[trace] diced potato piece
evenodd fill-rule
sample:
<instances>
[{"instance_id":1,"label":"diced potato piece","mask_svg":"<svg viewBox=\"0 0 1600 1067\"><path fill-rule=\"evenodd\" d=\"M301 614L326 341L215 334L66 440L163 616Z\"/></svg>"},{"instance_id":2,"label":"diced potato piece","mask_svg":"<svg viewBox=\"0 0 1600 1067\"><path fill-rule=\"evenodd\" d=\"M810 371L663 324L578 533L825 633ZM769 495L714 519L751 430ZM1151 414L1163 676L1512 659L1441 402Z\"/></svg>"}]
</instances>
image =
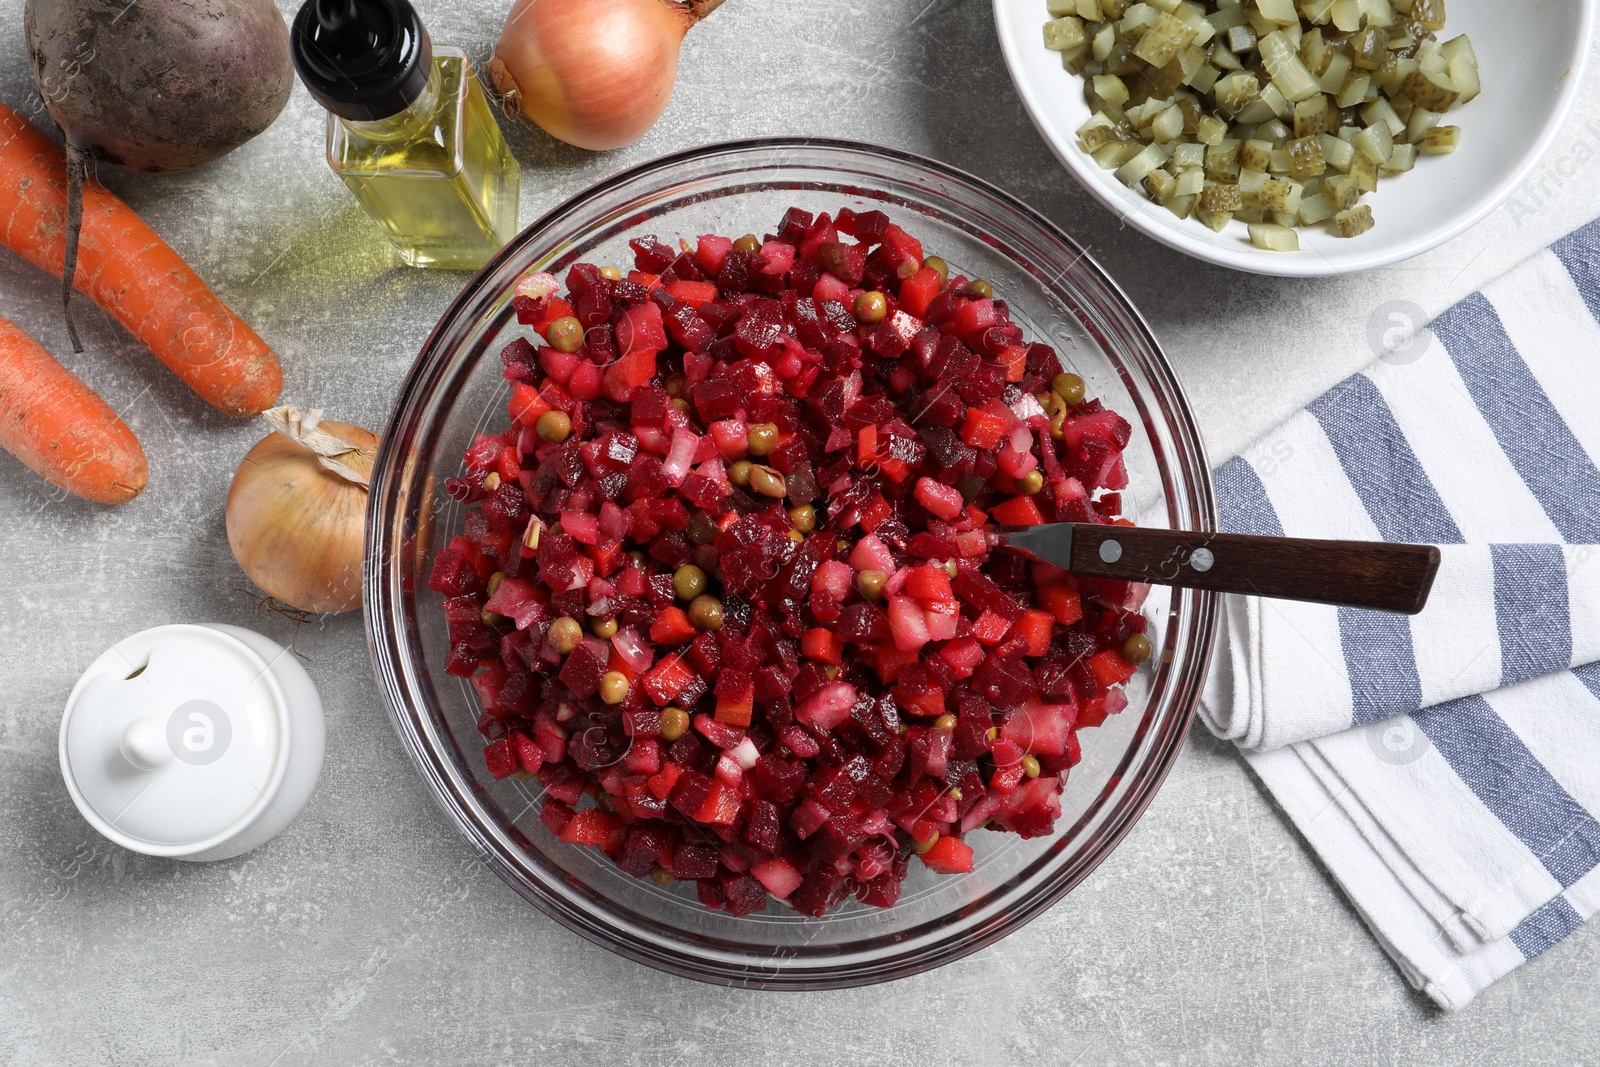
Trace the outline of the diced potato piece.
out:
<instances>
[{"instance_id":1,"label":"diced potato piece","mask_svg":"<svg viewBox=\"0 0 1600 1067\"><path fill-rule=\"evenodd\" d=\"M1047 49L1061 51L1085 45L1088 40L1082 20L1076 16L1066 15L1046 23L1044 27L1044 42Z\"/></svg>"},{"instance_id":2,"label":"diced potato piece","mask_svg":"<svg viewBox=\"0 0 1600 1067\"><path fill-rule=\"evenodd\" d=\"M1355 237L1370 230L1374 223L1370 207L1363 204L1337 213L1334 217L1336 235L1342 238Z\"/></svg>"},{"instance_id":3,"label":"diced potato piece","mask_svg":"<svg viewBox=\"0 0 1600 1067\"><path fill-rule=\"evenodd\" d=\"M1161 147L1154 143L1146 146L1121 165L1115 172L1115 178L1132 187L1165 162L1166 156Z\"/></svg>"},{"instance_id":4,"label":"diced potato piece","mask_svg":"<svg viewBox=\"0 0 1600 1067\"><path fill-rule=\"evenodd\" d=\"M1328 131L1334 118L1333 110L1328 107L1328 97L1320 92L1314 96L1296 104L1293 115L1295 137L1300 138L1313 137Z\"/></svg>"},{"instance_id":5,"label":"diced potato piece","mask_svg":"<svg viewBox=\"0 0 1600 1067\"><path fill-rule=\"evenodd\" d=\"M1320 138L1316 136L1307 136L1288 141L1285 148L1288 158L1288 171L1294 178L1301 180L1323 173L1326 169L1326 163L1323 153Z\"/></svg>"},{"instance_id":6,"label":"diced potato piece","mask_svg":"<svg viewBox=\"0 0 1600 1067\"><path fill-rule=\"evenodd\" d=\"M1303 197L1298 215L1299 222L1304 225L1311 225L1322 221L1333 216L1337 212L1337 207L1332 197L1326 193L1319 193L1312 196Z\"/></svg>"},{"instance_id":7,"label":"diced potato piece","mask_svg":"<svg viewBox=\"0 0 1600 1067\"><path fill-rule=\"evenodd\" d=\"M1353 139L1354 147L1375 165L1380 165L1387 161L1394 147L1394 141L1387 125L1380 122L1366 128Z\"/></svg>"},{"instance_id":8,"label":"diced potato piece","mask_svg":"<svg viewBox=\"0 0 1600 1067\"><path fill-rule=\"evenodd\" d=\"M1380 169L1383 174L1388 175L1403 173L1413 168L1417 155L1417 146L1408 143L1394 145L1394 149L1389 158Z\"/></svg>"},{"instance_id":9,"label":"diced potato piece","mask_svg":"<svg viewBox=\"0 0 1600 1067\"><path fill-rule=\"evenodd\" d=\"M1244 203L1244 194L1240 192L1238 185L1230 185L1217 182L1206 182L1204 187L1200 190L1200 199L1196 207L1202 211L1238 211Z\"/></svg>"},{"instance_id":10,"label":"diced potato piece","mask_svg":"<svg viewBox=\"0 0 1600 1067\"><path fill-rule=\"evenodd\" d=\"M1422 144L1423 151L1431 155L1453 153L1460 144L1461 127L1453 126L1436 126L1426 130Z\"/></svg>"},{"instance_id":11,"label":"diced potato piece","mask_svg":"<svg viewBox=\"0 0 1600 1067\"><path fill-rule=\"evenodd\" d=\"M1240 146L1238 156L1240 166L1242 170L1266 171L1269 167L1273 145L1267 141L1251 139L1246 141Z\"/></svg>"},{"instance_id":12,"label":"diced potato piece","mask_svg":"<svg viewBox=\"0 0 1600 1067\"><path fill-rule=\"evenodd\" d=\"M1162 11L1133 48L1133 54L1153 66L1162 67L1172 60L1181 50L1192 42L1195 36L1194 31L1180 20Z\"/></svg>"},{"instance_id":13,"label":"diced potato piece","mask_svg":"<svg viewBox=\"0 0 1600 1067\"><path fill-rule=\"evenodd\" d=\"M1447 76L1428 72L1419 69L1408 76L1401 85L1401 91L1417 105L1438 112L1446 111L1460 96L1456 87Z\"/></svg>"},{"instance_id":14,"label":"diced potato piece","mask_svg":"<svg viewBox=\"0 0 1600 1067\"><path fill-rule=\"evenodd\" d=\"M1251 243L1256 247L1271 251L1299 251L1298 236L1293 228L1282 225L1263 223L1251 223L1248 228Z\"/></svg>"}]
</instances>

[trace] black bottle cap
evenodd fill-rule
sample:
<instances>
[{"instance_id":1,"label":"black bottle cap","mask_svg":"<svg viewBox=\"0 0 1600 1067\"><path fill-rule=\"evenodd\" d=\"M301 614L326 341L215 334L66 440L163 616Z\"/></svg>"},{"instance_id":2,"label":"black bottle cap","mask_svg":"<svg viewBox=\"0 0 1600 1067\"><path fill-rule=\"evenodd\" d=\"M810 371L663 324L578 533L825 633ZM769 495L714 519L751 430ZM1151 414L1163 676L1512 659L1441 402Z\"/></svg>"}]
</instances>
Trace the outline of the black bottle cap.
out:
<instances>
[{"instance_id":1,"label":"black bottle cap","mask_svg":"<svg viewBox=\"0 0 1600 1067\"><path fill-rule=\"evenodd\" d=\"M307 0L294 19L291 50L297 71L315 99L329 111L344 118L366 122L387 118L408 108L423 92L432 67L431 44L425 28L408 0Z\"/></svg>"}]
</instances>

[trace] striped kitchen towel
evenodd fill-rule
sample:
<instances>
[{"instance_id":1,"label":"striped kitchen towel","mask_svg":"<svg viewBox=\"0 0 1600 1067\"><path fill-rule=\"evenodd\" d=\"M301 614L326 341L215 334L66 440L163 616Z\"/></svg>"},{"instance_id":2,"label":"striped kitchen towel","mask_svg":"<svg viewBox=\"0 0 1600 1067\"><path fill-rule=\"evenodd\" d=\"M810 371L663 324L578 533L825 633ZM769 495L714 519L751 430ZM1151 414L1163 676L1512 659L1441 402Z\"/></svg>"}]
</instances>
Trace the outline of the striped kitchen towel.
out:
<instances>
[{"instance_id":1,"label":"striped kitchen towel","mask_svg":"<svg viewBox=\"0 0 1600 1067\"><path fill-rule=\"evenodd\" d=\"M1232 739L1347 893L1407 978L1445 1008L1458 1009L1496 979L1565 938L1600 907L1600 402L1600 224L1598 219L1461 302L1367 370L1341 383L1216 472L1222 528L1245 533L1434 543L1442 547L1442 568L1429 606L1417 617L1228 597L1222 643L1201 712L1215 733Z\"/></svg>"}]
</instances>

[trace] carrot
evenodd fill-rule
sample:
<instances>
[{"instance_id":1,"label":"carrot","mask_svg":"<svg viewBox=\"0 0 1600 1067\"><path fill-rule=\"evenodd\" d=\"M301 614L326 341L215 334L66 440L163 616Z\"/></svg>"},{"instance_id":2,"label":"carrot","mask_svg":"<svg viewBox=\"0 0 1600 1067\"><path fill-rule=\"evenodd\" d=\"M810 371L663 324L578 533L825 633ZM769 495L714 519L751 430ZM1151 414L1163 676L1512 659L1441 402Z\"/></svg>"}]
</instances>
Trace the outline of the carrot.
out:
<instances>
[{"instance_id":1,"label":"carrot","mask_svg":"<svg viewBox=\"0 0 1600 1067\"><path fill-rule=\"evenodd\" d=\"M35 339L13 323L0 317L0 446L53 484L96 503L113 504L127 501L140 493L148 481L148 462L136 437L104 400L52 357Z\"/></svg>"},{"instance_id":2,"label":"carrot","mask_svg":"<svg viewBox=\"0 0 1600 1067\"><path fill-rule=\"evenodd\" d=\"M282 372L277 358L264 342L211 292L187 264L123 202L97 182L87 182L83 191L83 214L75 284L156 355L174 373L217 410L236 417L254 416L272 405L282 388ZM10 108L0 103L0 242L41 268L60 278L66 253L68 186L63 150Z\"/></svg>"}]
</instances>

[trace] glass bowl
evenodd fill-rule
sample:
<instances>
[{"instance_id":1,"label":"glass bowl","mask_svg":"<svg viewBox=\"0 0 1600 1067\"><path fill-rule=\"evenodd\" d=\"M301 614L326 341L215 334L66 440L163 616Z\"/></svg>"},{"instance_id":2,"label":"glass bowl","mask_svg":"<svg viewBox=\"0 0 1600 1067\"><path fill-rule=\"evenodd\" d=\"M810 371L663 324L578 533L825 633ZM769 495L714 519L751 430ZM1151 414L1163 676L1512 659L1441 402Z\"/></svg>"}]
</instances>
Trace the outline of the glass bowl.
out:
<instances>
[{"instance_id":1,"label":"glass bowl","mask_svg":"<svg viewBox=\"0 0 1600 1067\"><path fill-rule=\"evenodd\" d=\"M536 907L580 935L642 963L695 979L740 986L813 989L854 986L901 977L957 959L1016 930L1082 881L1125 835L1152 798L1181 747L1212 651L1217 605L1214 595L1156 587L1145 606L1157 655L1129 686L1129 707L1099 728L1082 731L1083 759L1069 774L1056 833L1032 841L986 830L969 835L978 859L968 875L937 875L915 863L898 904L883 910L850 901L820 920L802 916L777 903L744 919L705 909L688 884L659 885L621 873L599 851L558 842L538 819L541 790L537 779L495 781L484 768L475 694L465 680L444 673L447 642L441 598L425 585L433 552L460 529L464 510L442 490L445 479L463 472L462 452L478 432L503 429L508 388L500 374L499 349L522 332L510 304L515 282L531 269L563 273L578 260L631 265L628 239L770 232L790 205L814 211L881 208L961 274L989 279L1031 338L1047 339L1090 389L1133 423L1125 511L1146 524L1205 531L1215 529L1213 493L1200 437L1185 397L1148 327L1118 288L1078 245L1051 223L1000 190L932 160L858 144L811 139L751 141L710 146L648 163L599 184L531 225L468 285L444 315L404 382L372 476L365 589L367 626L376 672L397 731L441 805L494 871Z\"/></svg>"}]
</instances>

